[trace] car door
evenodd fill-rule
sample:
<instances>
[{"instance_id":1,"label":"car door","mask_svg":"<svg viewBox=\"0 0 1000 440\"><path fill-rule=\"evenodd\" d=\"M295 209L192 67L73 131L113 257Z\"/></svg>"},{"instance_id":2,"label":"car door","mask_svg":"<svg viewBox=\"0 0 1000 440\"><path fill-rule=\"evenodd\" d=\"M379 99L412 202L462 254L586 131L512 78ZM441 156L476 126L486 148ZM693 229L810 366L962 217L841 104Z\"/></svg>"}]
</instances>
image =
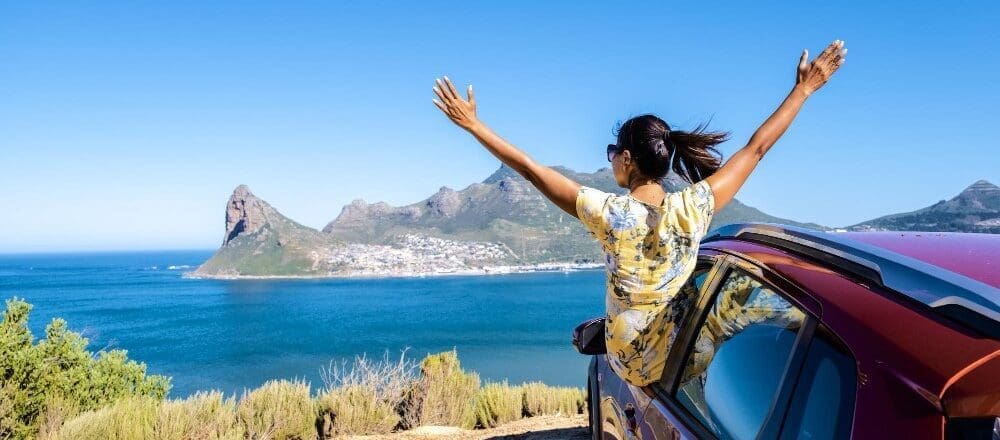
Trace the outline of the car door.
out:
<instances>
[{"instance_id":1,"label":"car door","mask_svg":"<svg viewBox=\"0 0 1000 440\"><path fill-rule=\"evenodd\" d=\"M716 270L712 280L677 339L684 349L671 351L662 381L653 387L656 395L644 412L644 419L651 432L648 438L665 439L690 438L777 438L795 383L805 357L807 345L817 325L817 319L806 313L799 294L790 295L765 281L760 268L736 257L726 257Z\"/></svg>"}]
</instances>

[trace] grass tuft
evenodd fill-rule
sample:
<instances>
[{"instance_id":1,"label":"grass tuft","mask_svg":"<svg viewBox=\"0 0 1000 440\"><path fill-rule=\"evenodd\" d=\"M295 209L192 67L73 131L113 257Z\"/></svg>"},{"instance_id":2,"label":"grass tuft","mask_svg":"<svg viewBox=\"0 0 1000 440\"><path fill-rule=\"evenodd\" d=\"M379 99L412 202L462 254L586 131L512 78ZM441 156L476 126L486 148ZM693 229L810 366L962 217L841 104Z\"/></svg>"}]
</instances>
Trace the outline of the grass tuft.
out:
<instances>
[{"instance_id":1,"label":"grass tuft","mask_svg":"<svg viewBox=\"0 0 1000 440\"><path fill-rule=\"evenodd\" d=\"M421 378L410 393L409 407L418 409L416 419L420 425L443 425L472 428L477 424L473 406L473 400L480 386L479 374L463 372L459 363L456 350L427 356L421 363Z\"/></svg>"},{"instance_id":2,"label":"grass tuft","mask_svg":"<svg viewBox=\"0 0 1000 440\"><path fill-rule=\"evenodd\" d=\"M520 386L510 386L506 380L501 383L487 383L476 395L474 401L474 410L476 418L476 427L490 428L522 418L523 412L523 392Z\"/></svg>"},{"instance_id":3,"label":"grass tuft","mask_svg":"<svg viewBox=\"0 0 1000 440\"><path fill-rule=\"evenodd\" d=\"M236 408L236 418L239 426L245 432L247 440L291 440L295 439L300 440L316 438L316 415L308 383L301 381L273 380L252 391L245 392Z\"/></svg>"}]
</instances>

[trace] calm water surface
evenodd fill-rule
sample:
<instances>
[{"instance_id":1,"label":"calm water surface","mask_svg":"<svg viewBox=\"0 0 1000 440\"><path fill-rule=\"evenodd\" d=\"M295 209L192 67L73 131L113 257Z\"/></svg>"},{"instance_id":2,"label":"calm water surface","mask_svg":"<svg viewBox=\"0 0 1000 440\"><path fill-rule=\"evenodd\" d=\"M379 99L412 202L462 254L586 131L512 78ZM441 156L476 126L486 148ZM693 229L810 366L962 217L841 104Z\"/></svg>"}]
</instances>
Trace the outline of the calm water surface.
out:
<instances>
[{"instance_id":1,"label":"calm water surface","mask_svg":"<svg viewBox=\"0 0 1000 440\"><path fill-rule=\"evenodd\" d=\"M595 270L561 273L352 280L234 281L182 279L182 275L208 258L211 252L151 252L56 255L0 255L0 298L22 297L34 306L29 323L37 339L53 316L66 318L71 329L83 333L90 341L89 349L113 348L128 350L130 358L146 363L150 373L172 376L171 397L184 397L197 390L216 389L233 394L275 378L305 378L315 386L321 385L320 368L367 352L369 357L396 356L408 346L407 357L418 360L428 353L457 348L464 369L477 371L485 379L519 381L539 380L556 385L584 386L588 358L576 353L570 344L572 328L583 319L603 314L604 272Z\"/></svg>"}]
</instances>

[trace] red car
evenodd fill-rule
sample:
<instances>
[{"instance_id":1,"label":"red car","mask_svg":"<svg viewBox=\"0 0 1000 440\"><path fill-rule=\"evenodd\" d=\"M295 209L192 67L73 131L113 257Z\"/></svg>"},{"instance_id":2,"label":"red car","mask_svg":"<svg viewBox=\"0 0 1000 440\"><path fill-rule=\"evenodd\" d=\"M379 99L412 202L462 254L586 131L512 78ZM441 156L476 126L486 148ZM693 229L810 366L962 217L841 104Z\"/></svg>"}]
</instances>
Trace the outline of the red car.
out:
<instances>
[{"instance_id":1,"label":"red car","mask_svg":"<svg viewBox=\"0 0 1000 440\"><path fill-rule=\"evenodd\" d=\"M721 227L702 240L696 271L669 306L682 309L660 382L640 388L621 380L607 363L603 349L603 328L599 320L582 324L574 334L574 343L584 354L595 354L587 376L591 427L594 439L746 439L753 438L1000 439L1000 235L908 232L821 232L774 224L740 224Z\"/></svg>"}]
</instances>

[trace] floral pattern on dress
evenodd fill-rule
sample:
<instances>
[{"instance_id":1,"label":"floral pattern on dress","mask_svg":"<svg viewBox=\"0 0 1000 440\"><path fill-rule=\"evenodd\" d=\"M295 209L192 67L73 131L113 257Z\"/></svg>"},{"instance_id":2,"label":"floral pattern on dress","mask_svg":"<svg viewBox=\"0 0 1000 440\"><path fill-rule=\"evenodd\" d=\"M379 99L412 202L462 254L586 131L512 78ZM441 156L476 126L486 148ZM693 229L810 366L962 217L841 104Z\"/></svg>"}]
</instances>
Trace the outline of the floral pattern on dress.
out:
<instances>
[{"instance_id":1,"label":"floral pattern on dress","mask_svg":"<svg viewBox=\"0 0 1000 440\"><path fill-rule=\"evenodd\" d=\"M604 252L607 273L605 334L609 365L624 379L638 387L659 380L669 347L676 334L675 322L694 296L689 292L682 292L682 286L694 270L699 242L707 232L713 216L714 196L707 181L702 180L678 192L667 193L659 207L644 203L629 195L616 195L585 186L581 187L576 200L577 215L586 228L600 243Z\"/></svg>"}]
</instances>

